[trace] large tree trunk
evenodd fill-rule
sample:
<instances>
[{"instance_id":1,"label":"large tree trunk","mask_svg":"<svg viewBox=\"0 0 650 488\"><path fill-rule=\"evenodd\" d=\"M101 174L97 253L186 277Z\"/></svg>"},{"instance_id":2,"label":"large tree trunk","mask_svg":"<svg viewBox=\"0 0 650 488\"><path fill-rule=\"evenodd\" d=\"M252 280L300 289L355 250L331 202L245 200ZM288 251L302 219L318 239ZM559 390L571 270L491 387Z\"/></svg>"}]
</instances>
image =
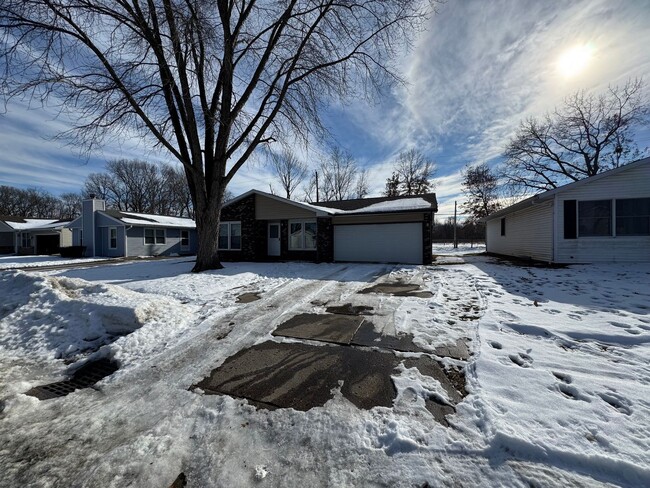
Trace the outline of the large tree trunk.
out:
<instances>
[{"instance_id":1,"label":"large tree trunk","mask_svg":"<svg viewBox=\"0 0 650 488\"><path fill-rule=\"evenodd\" d=\"M220 216L221 209L223 202L223 196L225 192L222 188L209 195L197 195L195 203L195 220L197 228L198 245L195 265L191 272L200 272L215 269L222 269L223 267L220 261L218 251Z\"/></svg>"}]
</instances>

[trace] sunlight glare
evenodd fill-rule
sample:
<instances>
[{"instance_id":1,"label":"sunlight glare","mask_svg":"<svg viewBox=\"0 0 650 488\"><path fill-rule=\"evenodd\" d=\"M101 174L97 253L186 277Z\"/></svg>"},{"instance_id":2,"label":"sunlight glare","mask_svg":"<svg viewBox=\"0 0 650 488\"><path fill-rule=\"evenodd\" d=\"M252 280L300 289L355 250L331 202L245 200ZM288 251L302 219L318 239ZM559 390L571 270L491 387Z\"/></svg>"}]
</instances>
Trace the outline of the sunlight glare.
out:
<instances>
[{"instance_id":1,"label":"sunlight glare","mask_svg":"<svg viewBox=\"0 0 650 488\"><path fill-rule=\"evenodd\" d=\"M564 52L560 57L557 64L557 68L561 75L567 78L571 78L583 72L589 64L592 58L593 52L593 48L587 44L576 46Z\"/></svg>"}]
</instances>

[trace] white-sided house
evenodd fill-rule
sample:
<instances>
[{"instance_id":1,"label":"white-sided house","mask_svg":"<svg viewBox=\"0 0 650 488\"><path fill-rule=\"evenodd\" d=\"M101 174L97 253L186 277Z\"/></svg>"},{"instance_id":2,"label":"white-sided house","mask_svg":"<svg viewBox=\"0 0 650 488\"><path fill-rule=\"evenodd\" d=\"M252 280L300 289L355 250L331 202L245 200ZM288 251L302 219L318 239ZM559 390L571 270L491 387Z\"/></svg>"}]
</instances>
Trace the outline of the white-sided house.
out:
<instances>
[{"instance_id":1,"label":"white-sided house","mask_svg":"<svg viewBox=\"0 0 650 488\"><path fill-rule=\"evenodd\" d=\"M1 216L0 221L0 253L33 254L58 254L60 247L71 246L72 232L66 227L70 220L44 219L38 219Z\"/></svg>"},{"instance_id":2,"label":"white-sided house","mask_svg":"<svg viewBox=\"0 0 650 488\"><path fill-rule=\"evenodd\" d=\"M557 263L632 262L650 262L650 158L646 158L537 195L485 217L487 252L497 254Z\"/></svg>"},{"instance_id":3,"label":"white-sided house","mask_svg":"<svg viewBox=\"0 0 650 488\"><path fill-rule=\"evenodd\" d=\"M81 246L85 248L84 255L88 257L100 256L105 257L127 257L169 255L189 255L196 254L197 246L197 236L195 223L192 219L158 215L106 210L104 199L90 198L83 201L81 216L67 225L72 230L72 246Z\"/></svg>"}]
</instances>

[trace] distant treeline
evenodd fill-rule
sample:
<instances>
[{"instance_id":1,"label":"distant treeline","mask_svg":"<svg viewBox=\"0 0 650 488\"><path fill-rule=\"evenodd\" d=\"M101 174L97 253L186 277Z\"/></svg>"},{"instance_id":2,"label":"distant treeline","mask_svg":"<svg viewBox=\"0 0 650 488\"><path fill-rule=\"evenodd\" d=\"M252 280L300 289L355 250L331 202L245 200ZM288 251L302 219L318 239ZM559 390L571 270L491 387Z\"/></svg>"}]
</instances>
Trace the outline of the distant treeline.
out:
<instances>
[{"instance_id":1,"label":"distant treeline","mask_svg":"<svg viewBox=\"0 0 650 488\"><path fill-rule=\"evenodd\" d=\"M57 196L45 190L34 188L23 189L7 186L0 186L0 215L30 218L72 219L80 215L82 200L92 195L105 200L108 208L139 213L167 215L193 218L194 214L189 190L184 172L180 169L167 164L153 164L145 161L131 160L117 160L106 163L106 171L91 174L87 177L81 190L77 193L67 193Z\"/></svg>"}]
</instances>

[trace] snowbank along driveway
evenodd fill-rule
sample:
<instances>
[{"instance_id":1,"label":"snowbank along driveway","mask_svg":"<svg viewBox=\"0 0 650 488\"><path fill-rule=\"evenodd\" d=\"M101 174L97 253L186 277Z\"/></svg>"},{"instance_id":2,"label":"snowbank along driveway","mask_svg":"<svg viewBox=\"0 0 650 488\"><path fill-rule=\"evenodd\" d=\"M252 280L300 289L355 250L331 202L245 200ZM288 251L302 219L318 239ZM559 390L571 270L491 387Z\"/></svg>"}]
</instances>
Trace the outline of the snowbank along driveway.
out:
<instances>
[{"instance_id":1,"label":"snowbank along driveway","mask_svg":"<svg viewBox=\"0 0 650 488\"><path fill-rule=\"evenodd\" d=\"M193 263L183 259L41 273L9 271L0 274L0 467L4 486L169 486L182 471L189 486L378 486L581 486L650 486L650 265L577 266L564 269L518 267L483 257L467 257L464 264L408 267L341 264L228 264L224 270L194 275L188 273ZM412 344L451 371L463 369L467 396L457 403L439 380L410 365L422 352L390 352L400 359L391 376L395 394L391 405L358 409L336 384L324 404L306 410L257 408L246 400L228 395L208 395L191 388L240 352L270 342L330 347L326 342L273 335L279 326L299 314L324 314L328 307L349 304L374 308L371 320L376 335L408 337ZM80 363L102 357L115 361L120 369L93 386L60 398L42 401L23 393L38 385L59 381ZM378 283L415 283L431 297L360 292ZM455 406L441 423L426 406L432 399ZM255 292L261 299L237 304L238 296ZM471 354L466 360L454 354L465 345Z\"/></svg>"}]
</instances>

